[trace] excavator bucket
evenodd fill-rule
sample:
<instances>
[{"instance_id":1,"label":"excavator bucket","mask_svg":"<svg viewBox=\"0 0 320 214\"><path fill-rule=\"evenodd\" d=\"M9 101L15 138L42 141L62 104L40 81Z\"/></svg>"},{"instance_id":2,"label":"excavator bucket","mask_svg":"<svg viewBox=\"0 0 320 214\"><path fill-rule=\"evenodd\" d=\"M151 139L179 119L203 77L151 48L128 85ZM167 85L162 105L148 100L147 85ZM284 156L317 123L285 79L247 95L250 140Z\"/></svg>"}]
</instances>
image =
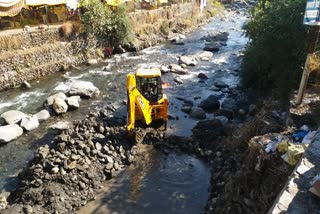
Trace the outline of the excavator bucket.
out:
<instances>
[{"instance_id":1,"label":"excavator bucket","mask_svg":"<svg viewBox=\"0 0 320 214\"><path fill-rule=\"evenodd\" d=\"M146 131L140 128L136 128L133 133L133 140L135 144L139 144L143 142L145 135L147 134Z\"/></svg>"}]
</instances>

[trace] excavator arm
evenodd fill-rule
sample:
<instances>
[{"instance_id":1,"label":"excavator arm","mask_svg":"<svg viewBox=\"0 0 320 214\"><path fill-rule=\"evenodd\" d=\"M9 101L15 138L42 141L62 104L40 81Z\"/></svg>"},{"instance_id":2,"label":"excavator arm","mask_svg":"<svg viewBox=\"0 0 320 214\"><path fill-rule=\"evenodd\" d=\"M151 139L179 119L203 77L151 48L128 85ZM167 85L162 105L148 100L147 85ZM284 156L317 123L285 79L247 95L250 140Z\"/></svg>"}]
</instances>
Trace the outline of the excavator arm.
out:
<instances>
[{"instance_id":1,"label":"excavator arm","mask_svg":"<svg viewBox=\"0 0 320 214\"><path fill-rule=\"evenodd\" d=\"M127 80L127 84L128 108L128 122L127 129L128 131L132 131L135 127L135 119L136 115L135 113L136 109L136 105L141 112L145 121L145 122L148 126L152 121L152 119L151 112L152 114L152 109L148 100L144 98L144 97L139 91L136 86L136 82L135 75L133 74L128 74Z\"/></svg>"}]
</instances>

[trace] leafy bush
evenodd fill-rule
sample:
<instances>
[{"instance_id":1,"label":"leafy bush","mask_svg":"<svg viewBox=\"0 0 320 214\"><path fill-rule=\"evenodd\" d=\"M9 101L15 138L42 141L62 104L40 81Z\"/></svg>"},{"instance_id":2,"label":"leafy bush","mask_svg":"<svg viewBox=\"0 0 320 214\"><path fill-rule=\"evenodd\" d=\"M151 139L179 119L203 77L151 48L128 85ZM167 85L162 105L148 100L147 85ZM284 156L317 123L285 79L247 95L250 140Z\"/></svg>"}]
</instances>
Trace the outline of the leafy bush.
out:
<instances>
[{"instance_id":1,"label":"leafy bush","mask_svg":"<svg viewBox=\"0 0 320 214\"><path fill-rule=\"evenodd\" d=\"M84 8L84 12L81 16L81 20L84 26L84 30L89 34L94 35L101 43L109 45L114 46L130 41L131 27L130 22L125 9L125 5L119 5L115 8L110 8L109 6L105 5L99 0L82 0L81 4Z\"/></svg>"},{"instance_id":2,"label":"leafy bush","mask_svg":"<svg viewBox=\"0 0 320 214\"><path fill-rule=\"evenodd\" d=\"M309 27L302 24L306 1L304 0L273 0L269 1L265 0L260 0L256 7L252 9L252 16L249 22L244 25L245 35L251 40L245 51L242 63L242 81L245 86L257 89L264 93L272 92L275 95L286 97L294 85L298 86L297 81L301 78L302 67L306 58L308 43L308 33Z\"/></svg>"}]
</instances>

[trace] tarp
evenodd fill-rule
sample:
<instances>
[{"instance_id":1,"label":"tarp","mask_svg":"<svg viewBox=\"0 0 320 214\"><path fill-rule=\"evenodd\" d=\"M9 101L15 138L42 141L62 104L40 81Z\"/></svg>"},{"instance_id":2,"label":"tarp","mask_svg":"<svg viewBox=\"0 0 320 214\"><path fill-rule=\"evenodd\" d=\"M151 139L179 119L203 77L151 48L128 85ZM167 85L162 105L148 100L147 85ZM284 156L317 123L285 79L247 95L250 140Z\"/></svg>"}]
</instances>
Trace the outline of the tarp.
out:
<instances>
[{"instance_id":1,"label":"tarp","mask_svg":"<svg viewBox=\"0 0 320 214\"><path fill-rule=\"evenodd\" d=\"M21 9L24 7L25 1L26 0L0 0L0 17L7 16L15 16L20 13Z\"/></svg>"},{"instance_id":2,"label":"tarp","mask_svg":"<svg viewBox=\"0 0 320 214\"><path fill-rule=\"evenodd\" d=\"M26 0L26 5L29 6L34 6L49 5L51 6L56 5L66 4L67 2L67 0Z\"/></svg>"}]
</instances>

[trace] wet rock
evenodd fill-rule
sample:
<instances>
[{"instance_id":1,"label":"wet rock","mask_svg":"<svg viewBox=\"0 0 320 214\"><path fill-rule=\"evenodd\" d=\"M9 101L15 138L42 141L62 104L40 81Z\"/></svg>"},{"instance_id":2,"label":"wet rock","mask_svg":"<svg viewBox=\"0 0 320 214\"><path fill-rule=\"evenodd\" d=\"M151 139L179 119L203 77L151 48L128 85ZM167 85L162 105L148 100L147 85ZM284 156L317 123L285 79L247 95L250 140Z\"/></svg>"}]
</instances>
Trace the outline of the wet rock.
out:
<instances>
[{"instance_id":1,"label":"wet rock","mask_svg":"<svg viewBox=\"0 0 320 214\"><path fill-rule=\"evenodd\" d=\"M8 204L6 197L2 196L0 196L0 210L3 210L7 208Z\"/></svg>"},{"instance_id":2,"label":"wet rock","mask_svg":"<svg viewBox=\"0 0 320 214\"><path fill-rule=\"evenodd\" d=\"M126 52L126 51L121 45L117 45L113 50L113 54L121 54Z\"/></svg>"},{"instance_id":3,"label":"wet rock","mask_svg":"<svg viewBox=\"0 0 320 214\"><path fill-rule=\"evenodd\" d=\"M175 64L170 64L169 67L170 68L172 73L181 74L187 74L188 72L187 70L183 68L179 65Z\"/></svg>"},{"instance_id":4,"label":"wet rock","mask_svg":"<svg viewBox=\"0 0 320 214\"><path fill-rule=\"evenodd\" d=\"M73 96L66 98L66 101L70 109L75 109L79 108L80 104L79 103L81 99L80 96Z\"/></svg>"},{"instance_id":5,"label":"wet rock","mask_svg":"<svg viewBox=\"0 0 320 214\"><path fill-rule=\"evenodd\" d=\"M23 129L19 126L15 124L13 124L11 125L1 126L0 129L0 143L7 143L11 141L16 139L23 134Z\"/></svg>"},{"instance_id":6,"label":"wet rock","mask_svg":"<svg viewBox=\"0 0 320 214\"><path fill-rule=\"evenodd\" d=\"M203 51L203 52L197 55L197 58L202 61L208 61L213 57L213 53L209 51Z\"/></svg>"},{"instance_id":7,"label":"wet rock","mask_svg":"<svg viewBox=\"0 0 320 214\"><path fill-rule=\"evenodd\" d=\"M216 116L218 117L214 117L219 120L223 126L226 126L227 125L229 121L227 117L223 116Z\"/></svg>"},{"instance_id":8,"label":"wet rock","mask_svg":"<svg viewBox=\"0 0 320 214\"><path fill-rule=\"evenodd\" d=\"M194 119L201 120L205 119L206 118L206 114L204 110L200 108L196 107L197 108L193 108L190 113L190 117Z\"/></svg>"},{"instance_id":9,"label":"wet rock","mask_svg":"<svg viewBox=\"0 0 320 214\"><path fill-rule=\"evenodd\" d=\"M98 60L96 59L89 59L87 62L88 65L94 65L98 64Z\"/></svg>"},{"instance_id":10,"label":"wet rock","mask_svg":"<svg viewBox=\"0 0 320 214\"><path fill-rule=\"evenodd\" d=\"M65 100L67 97L64 93L60 92L58 93L48 97L46 100L45 104L43 105L48 106L49 106L53 105L54 101L55 98L59 98L63 100Z\"/></svg>"},{"instance_id":11,"label":"wet rock","mask_svg":"<svg viewBox=\"0 0 320 214\"><path fill-rule=\"evenodd\" d=\"M183 106L181 109L181 111L186 113L189 114L191 112L192 108L192 106Z\"/></svg>"},{"instance_id":12,"label":"wet rock","mask_svg":"<svg viewBox=\"0 0 320 214\"><path fill-rule=\"evenodd\" d=\"M207 75L203 73L199 73L198 76L198 78L204 80L208 79Z\"/></svg>"},{"instance_id":13,"label":"wet rock","mask_svg":"<svg viewBox=\"0 0 320 214\"><path fill-rule=\"evenodd\" d=\"M183 80L181 78L177 77L174 78L174 82L175 82L179 84L183 84Z\"/></svg>"},{"instance_id":14,"label":"wet rock","mask_svg":"<svg viewBox=\"0 0 320 214\"><path fill-rule=\"evenodd\" d=\"M200 103L199 107L200 107L206 111L209 112L211 112L220 108L220 106L219 97L218 97L215 95L211 95L208 97Z\"/></svg>"},{"instance_id":15,"label":"wet rock","mask_svg":"<svg viewBox=\"0 0 320 214\"><path fill-rule=\"evenodd\" d=\"M210 87L211 92L212 91L216 91L215 92L221 91L221 89L213 85L213 86Z\"/></svg>"},{"instance_id":16,"label":"wet rock","mask_svg":"<svg viewBox=\"0 0 320 214\"><path fill-rule=\"evenodd\" d=\"M5 121L7 125L8 124L10 125L19 123L22 119L23 118L27 117L27 115L20 111L14 110L10 110L2 114L1 115L1 119L2 117Z\"/></svg>"},{"instance_id":17,"label":"wet rock","mask_svg":"<svg viewBox=\"0 0 320 214\"><path fill-rule=\"evenodd\" d=\"M62 121L58 122L54 124L49 127L50 129L59 131L66 130L72 127L72 123L68 121Z\"/></svg>"},{"instance_id":18,"label":"wet rock","mask_svg":"<svg viewBox=\"0 0 320 214\"><path fill-rule=\"evenodd\" d=\"M229 87L229 85L221 81L217 81L214 83L214 87L215 86L219 88L225 88Z\"/></svg>"},{"instance_id":19,"label":"wet rock","mask_svg":"<svg viewBox=\"0 0 320 214\"><path fill-rule=\"evenodd\" d=\"M46 120L50 118L50 112L48 110L44 109L45 110L42 110L33 116L36 116L39 122L45 121Z\"/></svg>"},{"instance_id":20,"label":"wet rock","mask_svg":"<svg viewBox=\"0 0 320 214\"><path fill-rule=\"evenodd\" d=\"M24 80L21 86L22 88L29 89L31 88L31 84L29 82L25 81Z\"/></svg>"},{"instance_id":21,"label":"wet rock","mask_svg":"<svg viewBox=\"0 0 320 214\"><path fill-rule=\"evenodd\" d=\"M227 98L223 101L222 106L222 108L232 110L237 110L237 104L235 100L231 98Z\"/></svg>"},{"instance_id":22,"label":"wet rock","mask_svg":"<svg viewBox=\"0 0 320 214\"><path fill-rule=\"evenodd\" d=\"M179 64L184 64L188 66L194 66L198 63L192 58L187 56L180 56L179 59Z\"/></svg>"},{"instance_id":23,"label":"wet rock","mask_svg":"<svg viewBox=\"0 0 320 214\"><path fill-rule=\"evenodd\" d=\"M53 109L55 112L55 113L59 114L66 113L68 109L68 105L67 104L63 99L59 98L55 98L53 104Z\"/></svg>"},{"instance_id":24,"label":"wet rock","mask_svg":"<svg viewBox=\"0 0 320 214\"><path fill-rule=\"evenodd\" d=\"M215 116L223 116L227 117L230 121L231 120L234 118L234 113L233 111L228 109L222 109L224 108L220 109L216 112L215 111Z\"/></svg>"},{"instance_id":25,"label":"wet rock","mask_svg":"<svg viewBox=\"0 0 320 214\"><path fill-rule=\"evenodd\" d=\"M31 117L26 117L21 120L21 122L20 126L26 130L29 131L33 130L39 127L39 122L37 116L29 116Z\"/></svg>"},{"instance_id":26,"label":"wet rock","mask_svg":"<svg viewBox=\"0 0 320 214\"><path fill-rule=\"evenodd\" d=\"M229 34L228 32L217 32L219 33L210 34L202 37L200 40L210 41L225 42L227 41Z\"/></svg>"},{"instance_id":27,"label":"wet rock","mask_svg":"<svg viewBox=\"0 0 320 214\"><path fill-rule=\"evenodd\" d=\"M180 66L184 69L188 68L187 67L187 65L185 64L180 64Z\"/></svg>"},{"instance_id":28,"label":"wet rock","mask_svg":"<svg viewBox=\"0 0 320 214\"><path fill-rule=\"evenodd\" d=\"M222 46L219 42L210 42L206 43L204 48L203 49L203 50L208 51L216 52L219 51Z\"/></svg>"},{"instance_id":29,"label":"wet rock","mask_svg":"<svg viewBox=\"0 0 320 214\"><path fill-rule=\"evenodd\" d=\"M72 84L68 93L71 96L78 95L81 97L89 98L94 97L99 95L100 93L99 89L93 85L93 83L85 81L77 81Z\"/></svg>"},{"instance_id":30,"label":"wet rock","mask_svg":"<svg viewBox=\"0 0 320 214\"><path fill-rule=\"evenodd\" d=\"M167 73L170 72L170 69L167 67L163 65L160 67L160 71L163 73Z\"/></svg>"}]
</instances>

